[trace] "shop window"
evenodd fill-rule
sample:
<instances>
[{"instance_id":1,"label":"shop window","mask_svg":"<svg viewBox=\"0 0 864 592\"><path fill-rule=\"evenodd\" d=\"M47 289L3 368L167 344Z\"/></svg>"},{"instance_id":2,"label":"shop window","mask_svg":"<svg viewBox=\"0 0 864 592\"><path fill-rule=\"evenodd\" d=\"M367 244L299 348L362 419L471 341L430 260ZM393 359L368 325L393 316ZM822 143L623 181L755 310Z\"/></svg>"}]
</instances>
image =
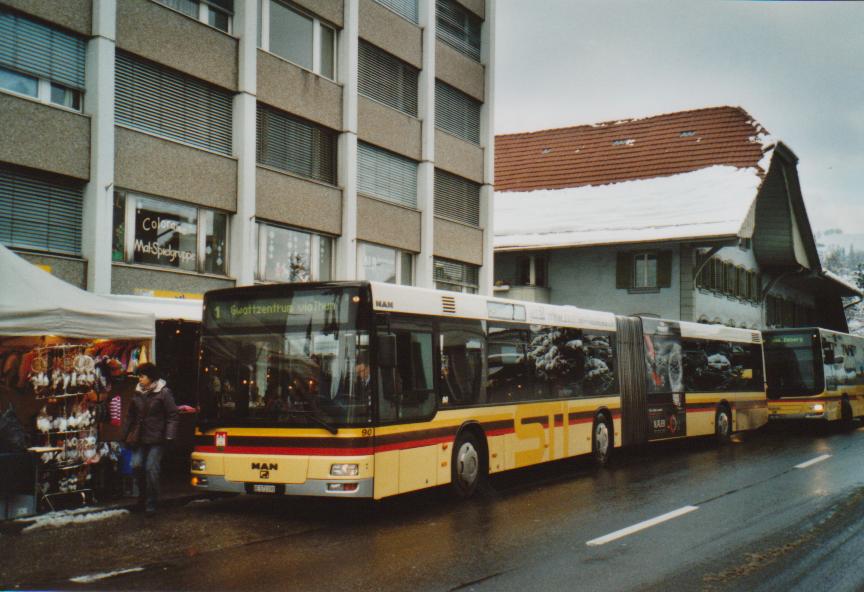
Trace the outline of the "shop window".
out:
<instances>
[{"instance_id":1,"label":"shop window","mask_svg":"<svg viewBox=\"0 0 864 592\"><path fill-rule=\"evenodd\" d=\"M369 243L360 243L358 249L357 270L358 279L405 285L413 285L413 254L397 249Z\"/></svg>"},{"instance_id":2,"label":"shop window","mask_svg":"<svg viewBox=\"0 0 864 592\"><path fill-rule=\"evenodd\" d=\"M272 282L293 282L326 281L331 279L332 259L332 237L269 224L257 223L258 239L258 262L256 280Z\"/></svg>"},{"instance_id":3,"label":"shop window","mask_svg":"<svg viewBox=\"0 0 864 592\"><path fill-rule=\"evenodd\" d=\"M328 79L335 79L336 71L336 30L313 15L286 3L273 0L265 0L260 3L259 28L259 46L263 49Z\"/></svg>"},{"instance_id":4,"label":"shop window","mask_svg":"<svg viewBox=\"0 0 864 592\"><path fill-rule=\"evenodd\" d=\"M85 80L85 39L53 28L20 15L0 9L0 89L31 97L42 102L58 105L80 112Z\"/></svg>"},{"instance_id":5,"label":"shop window","mask_svg":"<svg viewBox=\"0 0 864 592\"><path fill-rule=\"evenodd\" d=\"M222 275L227 274L227 237L228 231L227 214L191 205L118 190L114 197L114 206L112 244L112 260L119 262L156 266L186 271Z\"/></svg>"}]
</instances>

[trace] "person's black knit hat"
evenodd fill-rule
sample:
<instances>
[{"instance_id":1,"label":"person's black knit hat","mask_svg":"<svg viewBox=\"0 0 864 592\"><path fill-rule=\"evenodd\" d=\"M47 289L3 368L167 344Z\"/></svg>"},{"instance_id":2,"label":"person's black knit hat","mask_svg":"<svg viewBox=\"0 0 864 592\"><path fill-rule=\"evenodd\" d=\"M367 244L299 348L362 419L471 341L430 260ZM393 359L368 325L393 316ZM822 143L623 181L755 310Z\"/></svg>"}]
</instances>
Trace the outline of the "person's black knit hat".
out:
<instances>
[{"instance_id":1,"label":"person's black knit hat","mask_svg":"<svg viewBox=\"0 0 864 592\"><path fill-rule=\"evenodd\" d=\"M151 381L155 381L160 378L160 374L157 367L153 363L146 362L139 365L135 373L135 374L139 375L147 376Z\"/></svg>"}]
</instances>

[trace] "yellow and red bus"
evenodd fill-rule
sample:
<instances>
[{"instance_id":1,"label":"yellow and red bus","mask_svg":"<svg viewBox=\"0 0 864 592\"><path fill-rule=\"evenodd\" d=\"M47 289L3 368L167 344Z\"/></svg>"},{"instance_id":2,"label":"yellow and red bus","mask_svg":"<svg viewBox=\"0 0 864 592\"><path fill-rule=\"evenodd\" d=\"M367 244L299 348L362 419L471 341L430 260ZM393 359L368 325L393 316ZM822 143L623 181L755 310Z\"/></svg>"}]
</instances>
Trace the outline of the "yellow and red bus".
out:
<instances>
[{"instance_id":1,"label":"yellow and red bus","mask_svg":"<svg viewBox=\"0 0 864 592\"><path fill-rule=\"evenodd\" d=\"M617 446L704 434L727 440L733 430L755 428L767 421L760 333L753 331L618 315L574 308L370 282L332 282L257 286L214 291L205 294L199 394L200 418L192 460L192 483L204 491L379 498L446 484L460 496L470 496L489 474L590 453L599 464L605 464Z\"/></svg>"},{"instance_id":2,"label":"yellow and red bus","mask_svg":"<svg viewBox=\"0 0 864 592\"><path fill-rule=\"evenodd\" d=\"M821 328L802 328L764 331L769 417L773 420L802 419L812 419L850 423L856 416L864 416L864 338Z\"/></svg>"}]
</instances>

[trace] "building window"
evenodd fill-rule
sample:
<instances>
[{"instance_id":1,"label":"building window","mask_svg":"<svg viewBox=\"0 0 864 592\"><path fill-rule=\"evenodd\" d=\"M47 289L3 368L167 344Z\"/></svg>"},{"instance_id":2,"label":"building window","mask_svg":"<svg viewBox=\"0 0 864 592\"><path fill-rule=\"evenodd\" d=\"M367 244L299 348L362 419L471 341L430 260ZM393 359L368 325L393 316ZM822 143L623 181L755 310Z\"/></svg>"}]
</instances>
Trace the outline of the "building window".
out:
<instances>
[{"instance_id":1,"label":"building window","mask_svg":"<svg viewBox=\"0 0 864 592\"><path fill-rule=\"evenodd\" d=\"M118 191L114 195L113 261L156 266L194 272L227 275L227 245L228 225L226 213L163 199L150 197L130 192Z\"/></svg>"},{"instance_id":2,"label":"building window","mask_svg":"<svg viewBox=\"0 0 864 592\"><path fill-rule=\"evenodd\" d=\"M460 5L454 0L436 0L436 10L437 38L476 61L480 62L481 52L481 29L482 23L481 19Z\"/></svg>"},{"instance_id":3,"label":"building window","mask_svg":"<svg viewBox=\"0 0 864 592\"><path fill-rule=\"evenodd\" d=\"M478 227L480 215L480 185L458 176L448 173L436 168L434 172L434 212L436 216L456 221L473 226Z\"/></svg>"},{"instance_id":4,"label":"building window","mask_svg":"<svg viewBox=\"0 0 864 592\"><path fill-rule=\"evenodd\" d=\"M74 255L79 255L81 250L81 235L83 192L81 187L45 180L15 171L0 169L0 243L11 247Z\"/></svg>"},{"instance_id":5,"label":"building window","mask_svg":"<svg viewBox=\"0 0 864 592\"><path fill-rule=\"evenodd\" d=\"M116 120L119 124L229 156L232 150L232 96L230 92L204 82L121 52L116 53Z\"/></svg>"},{"instance_id":6,"label":"building window","mask_svg":"<svg viewBox=\"0 0 864 592\"><path fill-rule=\"evenodd\" d=\"M369 243L360 243L358 248L357 269L357 279L405 285L413 285L413 257L411 253L388 247Z\"/></svg>"},{"instance_id":7,"label":"building window","mask_svg":"<svg viewBox=\"0 0 864 592\"><path fill-rule=\"evenodd\" d=\"M519 259L517 263L517 285L541 287L547 287L548 269L548 261L545 255L529 255Z\"/></svg>"},{"instance_id":8,"label":"building window","mask_svg":"<svg viewBox=\"0 0 864 592\"><path fill-rule=\"evenodd\" d=\"M331 130L259 104L257 108L257 130L256 153L257 163L278 168L302 176L335 185L337 180L336 170L337 133Z\"/></svg>"},{"instance_id":9,"label":"building window","mask_svg":"<svg viewBox=\"0 0 864 592\"><path fill-rule=\"evenodd\" d=\"M418 4L417 0L374 0L379 4L386 7L406 19L416 24L419 18L418 9Z\"/></svg>"},{"instance_id":10,"label":"building window","mask_svg":"<svg viewBox=\"0 0 864 592\"><path fill-rule=\"evenodd\" d=\"M418 101L418 80L419 70L386 52L360 39L359 44L358 69L358 92L362 95L375 100L413 117L417 117Z\"/></svg>"},{"instance_id":11,"label":"building window","mask_svg":"<svg viewBox=\"0 0 864 592\"><path fill-rule=\"evenodd\" d=\"M434 258L434 277L436 289L443 290L476 294L479 288L479 267L474 265L442 259Z\"/></svg>"},{"instance_id":12,"label":"building window","mask_svg":"<svg viewBox=\"0 0 864 592\"><path fill-rule=\"evenodd\" d=\"M54 104L80 111L85 80L85 56L86 42L78 37L52 28L24 17L0 9L0 89L31 97L46 103Z\"/></svg>"},{"instance_id":13,"label":"building window","mask_svg":"<svg viewBox=\"0 0 864 592\"><path fill-rule=\"evenodd\" d=\"M417 208L417 162L402 156L363 142L358 142L358 192L412 208Z\"/></svg>"},{"instance_id":14,"label":"building window","mask_svg":"<svg viewBox=\"0 0 864 592\"><path fill-rule=\"evenodd\" d=\"M261 222L257 223L258 263L256 273L256 280L270 282L294 282L329 281L332 277L333 240L331 237L310 232Z\"/></svg>"},{"instance_id":15,"label":"building window","mask_svg":"<svg viewBox=\"0 0 864 592\"><path fill-rule=\"evenodd\" d=\"M655 291L661 288L671 288L672 251L649 251L636 253L630 252L617 252L616 269L616 288L638 291Z\"/></svg>"},{"instance_id":16,"label":"building window","mask_svg":"<svg viewBox=\"0 0 864 592\"><path fill-rule=\"evenodd\" d=\"M199 21L230 34L232 30L232 21L234 4L233 0L156 0L157 2Z\"/></svg>"},{"instance_id":17,"label":"building window","mask_svg":"<svg viewBox=\"0 0 864 592\"><path fill-rule=\"evenodd\" d=\"M633 256L633 268L634 272L633 283L633 288L655 288L658 286L657 279L657 257L656 253L638 253Z\"/></svg>"},{"instance_id":18,"label":"building window","mask_svg":"<svg viewBox=\"0 0 864 592\"><path fill-rule=\"evenodd\" d=\"M480 119L482 103L462 92L436 79L435 96L435 126L466 141L480 145Z\"/></svg>"},{"instance_id":19,"label":"building window","mask_svg":"<svg viewBox=\"0 0 864 592\"><path fill-rule=\"evenodd\" d=\"M292 5L274 0L263 0L260 5L259 36L259 45L262 49L285 59L301 67L332 80L336 77L336 30L316 17Z\"/></svg>"}]
</instances>

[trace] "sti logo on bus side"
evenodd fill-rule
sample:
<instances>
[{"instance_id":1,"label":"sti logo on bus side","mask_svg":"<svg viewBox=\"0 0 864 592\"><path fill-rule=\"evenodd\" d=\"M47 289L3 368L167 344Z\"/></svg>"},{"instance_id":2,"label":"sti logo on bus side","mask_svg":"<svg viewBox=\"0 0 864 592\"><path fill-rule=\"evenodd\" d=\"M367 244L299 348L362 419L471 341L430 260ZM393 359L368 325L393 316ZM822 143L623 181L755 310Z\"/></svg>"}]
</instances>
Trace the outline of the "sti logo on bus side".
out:
<instances>
[{"instance_id":1,"label":"sti logo on bus side","mask_svg":"<svg viewBox=\"0 0 864 592\"><path fill-rule=\"evenodd\" d=\"M393 309L394 305L392 301L388 301L376 300L375 303L376 307L380 308Z\"/></svg>"}]
</instances>

